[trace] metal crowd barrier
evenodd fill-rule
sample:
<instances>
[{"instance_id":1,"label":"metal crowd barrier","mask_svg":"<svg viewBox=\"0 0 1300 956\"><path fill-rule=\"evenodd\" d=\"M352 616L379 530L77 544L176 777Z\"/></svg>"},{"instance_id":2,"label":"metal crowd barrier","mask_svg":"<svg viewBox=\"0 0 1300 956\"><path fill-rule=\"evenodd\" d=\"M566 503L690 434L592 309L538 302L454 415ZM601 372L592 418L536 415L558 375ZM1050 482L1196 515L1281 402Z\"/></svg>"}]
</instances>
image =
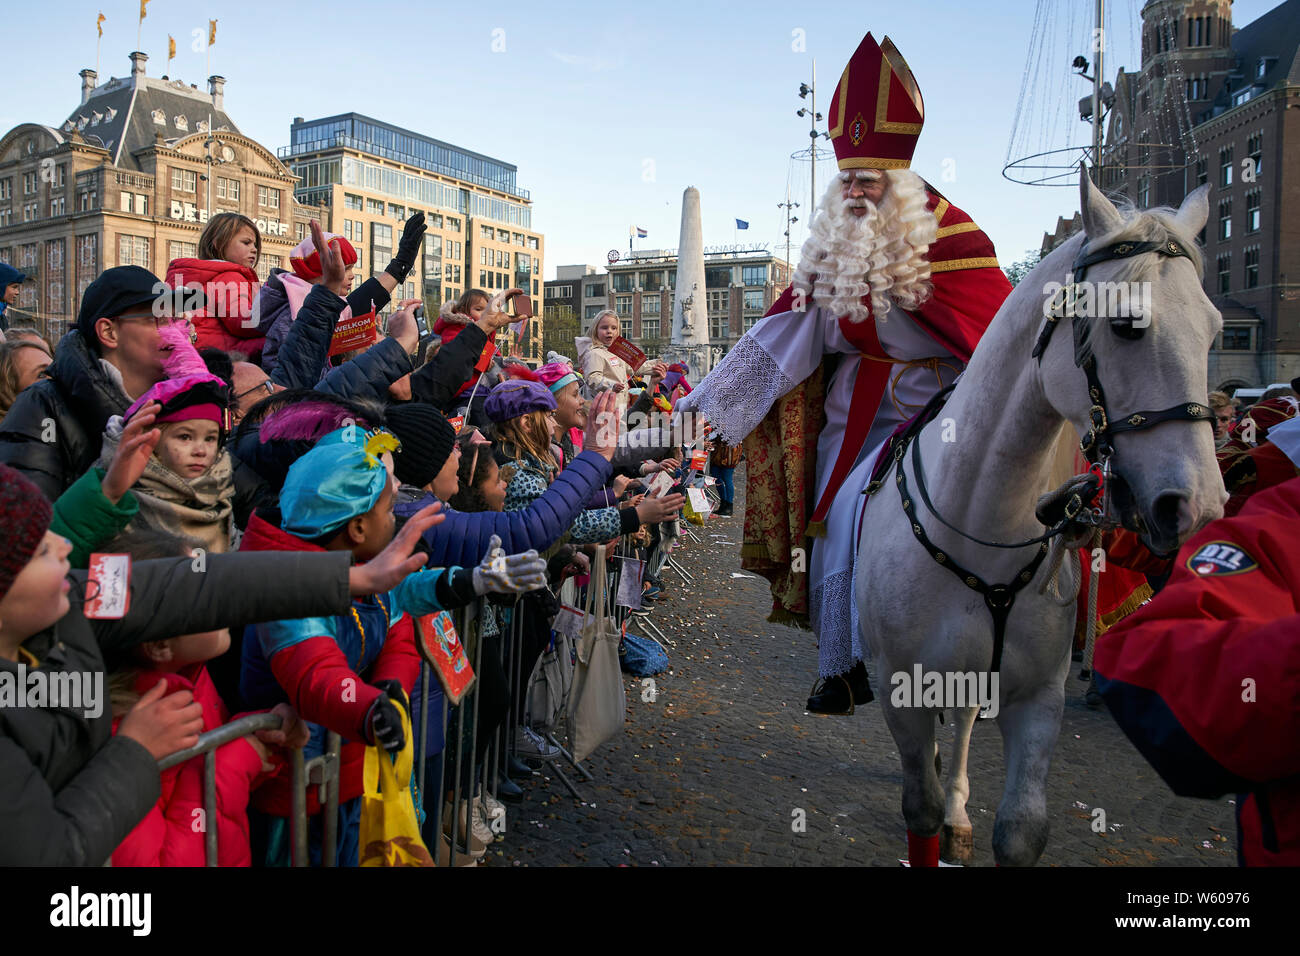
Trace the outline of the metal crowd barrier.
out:
<instances>
[{"instance_id":1,"label":"metal crowd barrier","mask_svg":"<svg viewBox=\"0 0 1300 956\"><path fill-rule=\"evenodd\" d=\"M464 787L462 781L478 782L480 791L497 796L499 776L507 773L507 761L516 757L515 729L529 724L527 674L523 672L524 605L518 599L511 608L509 627L498 632L499 665L507 677L508 709L488 746L484 765L478 767L477 746L479 731L479 679L453 711L444 693L441 714L444 744L440 755L439 794L426 793L426 780L430 682L437 679L428 663L422 663L421 721L416 731L418 784L426 816L432 800L433 831L438 842L428 850L436 861L440 855L446 792L450 790L452 819L449 864L471 852L473 786ZM307 787L318 786L323 817L322 864L335 867L338 841L341 736L330 731L327 735L325 752L308 762L302 749L290 750L292 803L290 821L292 866L309 866L309 822L307 812ZM204 755L205 866L218 866L218 820L215 776L217 748L263 729L280 729L282 719L273 713L248 715L201 735L195 745L159 760L160 772ZM625 620L658 639L672 644L647 617L628 618L628 609L616 604L622 560L607 562L606 609L620 628ZM474 634L472 667L477 678L483 663L482 623L487 603L481 600L453 614L463 646ZM595 780L551 727L542 735L586 781ZM578 800L581 793L556 760L548 768ZM619 541L617 556L625 558L636 555L626 536ZM569 737L567 696L561 704L559 721ZM447 781L448 755L454 745L454 780ZM577 604L585 606L587 585L578 588ZM464 753L467 733L470 753ZM465 827L458 825L464 813Z\"/></svg>"},{"instance_id":2,"label":"metal crowd barrier","mask_svg":"<svg viewBox=\"0 0 1300 956\"><path fill-rule=\"evenodd\" d=\"M309 783L321 785L325 830L322 860L325 866L334 866L337 843L339 788L339 758L341 739L338 734L329 733L326 752L310 761L305 761L302 748L290 750L292 811L290 821L293 867L309 865L306 804L306 788ZM264 729L280 729L283 721L277 714L265 713L245 716L201 735L193 746L169 755L157 762L160 773L200 756L204 756L203 789L205 867L218 867L218 839L219 823L216 788L216 750L228 743Z\"/></svg>"}]
</instances>

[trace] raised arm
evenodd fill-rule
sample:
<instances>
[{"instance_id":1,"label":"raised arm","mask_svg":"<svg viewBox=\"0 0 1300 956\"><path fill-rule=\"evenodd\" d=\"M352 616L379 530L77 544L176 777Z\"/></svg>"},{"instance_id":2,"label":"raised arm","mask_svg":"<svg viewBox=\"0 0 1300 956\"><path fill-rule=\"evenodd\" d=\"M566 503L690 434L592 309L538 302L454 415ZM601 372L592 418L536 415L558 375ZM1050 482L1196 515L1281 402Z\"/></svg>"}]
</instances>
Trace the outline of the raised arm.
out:
<instances>
[{"instance_id":1,"label":"raised arm","mask_svg":"<svg viewBox=\"0 0 1300 956\"><path fill-rule=\"evenodd\" d=\"M817 307L805 312L788 311L794 300L788 288L766 317L747 332L691 393L676 401L675 411L684 413L701 412L715 425L720 436L732 444L739 444L763 419L774 403L811 375L821 363L826 352L840 350L828 341L825 328L836 321Z\"/></svg>"}]
</instances>

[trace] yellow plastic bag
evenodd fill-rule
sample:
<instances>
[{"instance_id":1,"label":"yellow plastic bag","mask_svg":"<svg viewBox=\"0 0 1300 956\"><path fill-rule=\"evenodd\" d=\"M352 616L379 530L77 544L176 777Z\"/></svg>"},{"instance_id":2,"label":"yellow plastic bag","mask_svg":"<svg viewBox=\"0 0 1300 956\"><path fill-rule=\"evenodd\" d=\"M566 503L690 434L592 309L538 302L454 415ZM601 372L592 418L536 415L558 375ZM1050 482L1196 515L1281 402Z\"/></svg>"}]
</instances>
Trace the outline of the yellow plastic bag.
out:
<instances>
[{"instance_id":1,"label":"yellow plastic bag","mask_svg":"<svg viewBox=\"0 0 1300 956\"><path fill-rule=\"evenodd\" d=\"M684 505L683 516L691 523L698 525L704 525L710 513L710 509L702 489L690 487L687 490L687 500Z\"/></svg>"},{"instance_id":2,"label":"yellow plastic bag","mask_svg":"<svg viewBox=\"0 0 1300 956\"><path fill-rule=\"evenodd\" d=\"M398 704L406 743L400 751L392 755L378 747L366 747L364 763L364 791L361 798L359 866L433 866L434 862L422 840L410 784L413 766L414 746L410 717L405 708Z\"/></svg>"}]
</instances>

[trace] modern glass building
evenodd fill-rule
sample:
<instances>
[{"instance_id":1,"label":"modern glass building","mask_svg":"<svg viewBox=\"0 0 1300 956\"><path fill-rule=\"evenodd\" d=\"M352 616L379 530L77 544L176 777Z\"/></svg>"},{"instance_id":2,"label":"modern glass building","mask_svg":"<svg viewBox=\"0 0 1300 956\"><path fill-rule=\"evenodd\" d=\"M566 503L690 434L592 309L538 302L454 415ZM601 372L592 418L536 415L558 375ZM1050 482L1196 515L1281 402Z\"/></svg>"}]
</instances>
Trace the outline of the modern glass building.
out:
<instances>
[{"instance_id":1,"label":"modern glass building","mask_svg":"<svg viewBox=\"0 0 1300 956\"><path fill-rule=\"evenodd\" d=\"M421 296L431 308L477 286L491 292L518 287L532 295L536 319L524 342L498 342L503 349L534 357L535 345L540 343L543 237L532 230L531 194L517 185L515 165L356 113L309 120L297 117L290 126L290 144L278 150L278 156L300 180L293 194L299 203L328 209L329 229L351 240L360 257L359 278L383 268L400 239L403 222L417 211L425 211L428 228L421 264L401 291L403 297Z\"/></svg>"}]
</instances>

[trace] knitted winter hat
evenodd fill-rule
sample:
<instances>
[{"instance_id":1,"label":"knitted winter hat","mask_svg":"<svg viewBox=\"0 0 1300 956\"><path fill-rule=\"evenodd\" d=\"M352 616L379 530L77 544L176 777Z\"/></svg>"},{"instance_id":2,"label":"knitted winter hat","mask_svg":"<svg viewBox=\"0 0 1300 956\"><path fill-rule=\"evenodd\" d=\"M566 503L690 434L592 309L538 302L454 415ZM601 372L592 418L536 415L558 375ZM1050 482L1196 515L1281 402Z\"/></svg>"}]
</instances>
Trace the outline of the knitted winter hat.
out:
<instances>
[{"instance_id":1,"label":"knitted winter hat","mask_svg":"<svg viewBox=\"0 0 1300 956\"><path fill-rule=\"evenodd\" d=\"M536 373L553 394L557 394L567 385L578 380L578 376L568 363L552 362L540 367Z\"/></svg>"},{"instance_id":2,"label":"knitted winter hat","mask_svg":"<svg viewBox=\"0 0 1300 956\"><path fill-rule=\"evenodd\" d=\"M487 397L484 408L487 416L492 423L499 423L518 417L533 411L548 411L556 409L557 405L554 396L548 388L539 382L526 379L511 379L494 387Z\"/></svg>"},{"instance_id":3,"label":"knitted winter hat","mask_svg":"<svg viewBox=\"0 0 1300 956\"><path fill-rule=\"evenodd\" d=\"M208 371L207 366L194 348L183 325L171 324L158 329L164 350L163 363L167 378L153 386L126 410L124 421L128 421L142 407L150 402L159 402L162 406L156 418L156 423L201 419L217 422L224 437L230 426L230 388L224 380Z\"/></svg>"},{"instance_id":4,"label":"knitted winter hat","mask_svg":"<svg viewBox=\"0 0 1300 956\"><path fill-rule=\"evenodd\" d=\"M319 253L309 235L290 252L291 268L296 275L306 281L311 281L322 276L322 270ZM351 242L342 236L331 233L323 233L327 243L335 244L342 257L344 265L354 265L358 260L358 255Z\"/></svg>"},{"instance_id":5,"label":"knitted winter hat","mask_svg":"<svg viewBox=\"0 0 1300 956\"><path fill-rule=\"evenodd\" d=\"M8 592L17 576L30 561L49 527L52 516L52 505L36 486L19 472L9 466L0 464L0 527L5 528L0 548L0 600Z\"/></svg>"},{"instance_id":6,"label":"knitted winter hat","mask_svg":"<svg viewBox=\"0 0 1300 956\"><path fill-rule=\"evenodd\" d=\"M422 488L433 481L453 452L456 438L454 427L431 405L419 401L392 407L385 414L386 424L401 442L401 447L394 455L395 472L399 480L404 484Z\"/></svg>"},{"instance_id":7,"label":"knitted winter hat","mask_svg":"<svg viewBox=\"0 0 1300 956\"><path fill-rule=\"evenodd\" d=\"M354 426L345 426L322 437L315 447L296 461L290 468L280 495L281 527L286 531L306 540L313 540L336 531L353 518L367 513L375 506L390 481L389 474L380 457L385 451L395 451L401 446L391 433L384 431L369 432Z\"/></svg>"}]
</instances>

